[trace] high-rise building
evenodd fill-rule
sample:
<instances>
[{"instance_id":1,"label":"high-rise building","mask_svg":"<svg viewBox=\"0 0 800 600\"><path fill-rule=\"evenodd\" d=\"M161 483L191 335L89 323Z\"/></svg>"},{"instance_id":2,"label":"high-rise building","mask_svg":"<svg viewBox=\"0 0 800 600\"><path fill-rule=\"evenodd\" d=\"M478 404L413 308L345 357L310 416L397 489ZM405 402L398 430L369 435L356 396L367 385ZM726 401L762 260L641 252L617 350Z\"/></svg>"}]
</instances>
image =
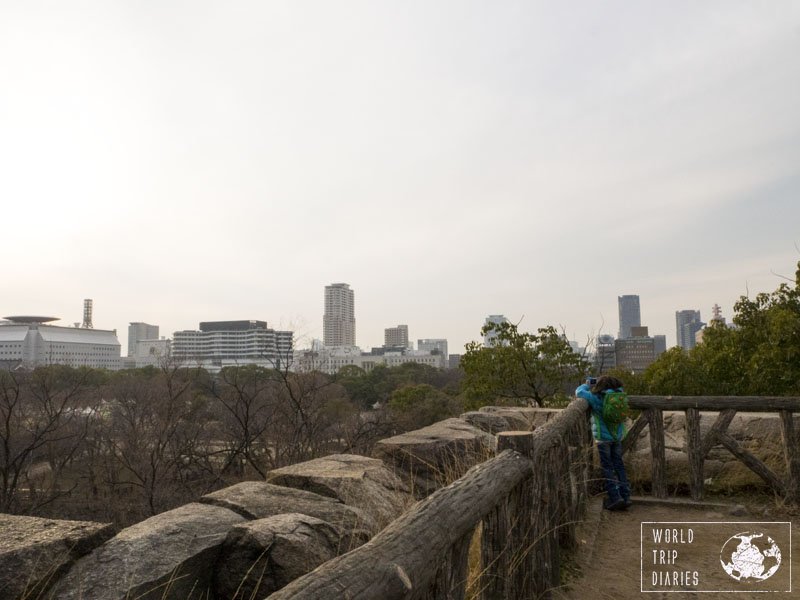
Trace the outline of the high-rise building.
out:
<instances>
[{"instance_id":1,"label":"high-rise building","mask_svg":"<svg viewBox=\"0 0 800 600\"><path fill-rule=\"evenodd\" d=\"M128 330L128 357L134 357L136 354L136 350L137 342L144 340L159 340L159 326L140 322L130 322Z\"/></svg>"},{"instance_id":2,"label":"high-rise building","mask_svg":"<svg viewBox=\"0 0 800 600\"><path fill-rule=\"evenodd\" d=\"M701 321L700 310L686 310L676 311L676 331L677 345L681 347L685 350L689 350L695 347L696 343L695 335L706 325Z\"/></svg>"},{"instance_id":3,"label":"high-rise building","mask_svg":"<svg viewBox=\"0 0 800 600\"><path fill-rule=\"evenodd\" d=\"M491 324L501 325L510 321L503 315L489 315L485 320L484 327ZM489 347L494 345L498 342L495 341L498 335L498 331L490 331L484 334L484 346Z\"/></svg>"},{"instance_id":4,"label":"high-rise building","mask_svg":"<svg viewBox=\"0 0 800 600\"><path fill-rule=\"evenodd\" d=\"M355 346L354 293L346 283L335 283L325 287L323 325L323 342L326 347Z\"/></svg>"},{"instance_id":5,"label":"high-rise building","mask_svg":"<svg viewBox=\"0 0 800 600\"><path fill-rule=\"evenodd\" d=\"M385 329L384 348L408 348L409 344L408 325L400 324L395 327Z\"/></svg>"},{"instance_id":6,"label":"high-rise building","mask_svg":"<svg viewBox=\"0 0 800 600\"><path fill-rule=\"evenodd\" d=\"M653 335L654 345L654 354L656 358L657 358L666 351L667 347L666 336L664 335Z\"/></svg>"},{"instance_id":7,"label":"high-rise building","mask_svg":"<svg viewBox=\"0 0 800 600\"><path fill-rule=\"evenodd\" d=\"M655 350L655 339L649 336L649 331L647 326L633 326L631 329L631 336L624 339L617 339L615 342L615 349L616 367L636 373L643 373L649 365L653 363L656 357Z\"/></svg>"},{"instance_id":8,"label":"high-rise building","mask_svg":"<svg viewBox=\"0 0 800 600\"><path fill-rule=\"evenodd\" d=\"M250 320L232 321L201 322L199 331L178 331L173 334L172 357L179 362L188 366L197 366L215 372L227 366L237 366L253 364L269 368L280 369L288 367L293 356L293 331L279 331L268 328L265 321Z\"/></svg>"},{"instance_id":9,"label":"high-rise building","mask_svg":"<svg viewBox=\"0 0 800 600\"><path fill-rule=\"evenodd\" d=\"M638 295L624 295L618 297L619 321L619 339L625 339L631 337L631 328L641 326L640 300Z\"/></svg>"}]
</instances>

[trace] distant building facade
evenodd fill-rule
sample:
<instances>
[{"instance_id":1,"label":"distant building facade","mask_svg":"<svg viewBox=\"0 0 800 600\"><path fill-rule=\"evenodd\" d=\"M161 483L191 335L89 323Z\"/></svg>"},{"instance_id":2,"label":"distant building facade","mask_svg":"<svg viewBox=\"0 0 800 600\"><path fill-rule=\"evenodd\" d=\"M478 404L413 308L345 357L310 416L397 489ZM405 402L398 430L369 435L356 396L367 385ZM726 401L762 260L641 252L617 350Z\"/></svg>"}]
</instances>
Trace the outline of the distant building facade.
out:
<instances>
[{"instance_id":1,"label":"distant building facade","mask_svg":"<svg viewBox=\"0 0 800 600\"><path fill-rule=\"evenodd\" d=\"M152 325L141 322L130 322L128 329L128 357L134 357L136 352L136 345L139 340L155 340L159 339L159 327L156 325Z\"/></svg>"},{"instance_id":2,"label":"distant building facade","mask_svg":"<svg viewBox=\"0 0 800 600\"><path fill-rule=\"evenodd\" d=\"M49 324L58 319L51 317L27 316L10 316L0 324L0 362L17 365L31 369L42 366L61 365L115 370L120 368L120 353L121 347L115 331L80 327L65 327Z\"/></svg>"},{"instance_id":3,"label":"distant building facade","mask_svg":"<svg viewBox=\"0 0 800 600\"><path fill-rule=\"evenodd\" d=\"M447 339L440 339L417 339L417 350L423 352L438 353L448 358L448 344Z\"/></svg>"},{"instance_id":4,"label":"distant building facade","mask_svg":"<svg viewBox=\"0 0 800 600\"><path fill-rule=\"evenodd\" d=\"M695 347L696 343L696 334L706 325L701 321L700 310L686 310L676 311L676 333L677 345L688 351Z\"/></svg>"},{"instance_id":5,"label":"distant building facade","mask_svg":"<svg viewBox=\"0 0 800 600\"><path fill-rule=\"evenodd\" d=\"M198 331L189 330L174 332L172 344L172 356L178 363L186 366L201 367L213 372L217 372L226 366L238 366L252 364L267 368L284 369L290 366L293 353L293 332L270 329L265 321L250 320L224 321L201 322Z\"/></svg>"},{"instance_id":6,"label":"distant building facade","mask_svg":"<svg viewBox=\"0 0 800 600\"><path fill-rule=\"evenodd\" d=\"M648 335L648 327L631 327L632 336L624 339L616 339L615 344L616 367L636 373L643 373L655 360L655 340Z\"/></svg>"},{"instance_id":7,"label":"distant building facade","mask_svg":"<svg viewBox=\"0 0 800 600\"><path fill-rule=\"evenodd\" d=\"M656 358L657 358L666 351L667 347L666 335L653 335L654 345L654 353Z\"/></svg>"},{"instance_id":8,"label":"distant building facade","mask_svg":"<svg viewBox=\"0 0 800 600\"><path fill-rule=\"evenodd\" d=\"M616 354L615 339L612 335L603 334L596 337L596 350L594 360L594 370L596 374L600 375L609 371L616 367Z\"/></svg>"},{"instance_id":9,"label":"distant building facade","mask_svg":"<svg viewBox=\"0 0 800 600\"><path fill-rule=\"evenodd\" d=\"M326 347L355 346L356 340L356 328L354 312L354 291L350 289L349 283L335 283L325 287L324 298L323 333L323 342Z\"/></svg>"},{"instance_id":10,"label":"distant building facade","mask_svg":"<svg viewBox=\"0 0 800 600\"><path fill-rule=\"evenodd\" d=\"M171 341L166 339L146 339L137 341L135 350L133 355L135 368L141 368L149 366L160 367L164 366L169 360L171 356Z\"/></svg>"},{"instance_id":11,"label":"distant building facade","mask_svg":"<svg viewBox=\"0 0 800 600\"><path fill-rule=\"evenodd\" d=\"M641 326L640 300L638 295L624 295L618 297L619 327L619 331L618 338L625 339L632 336L631 328Z\"/></svg>"},{"instance_id":12,"label":"distant building facade","mask_svg":"<svg viewBox=\"0 0 800 600\"><path fill-rule=\"evenodd\" d=\"M408 325L401 324L394 327L384 329L384 348L409 348L409 338Z\"/></svg>"},{"instance_id":13,"label":"distant building facade","mask_svg":"<svg viewBox=\"0 0 800 600\"><path fill-rule=\"evenodd\" d=\"M485 319L484 326L492 324L500 325L509 322L507 318L503 315L490 315ZM495 331L488 331L484 336L484 347L488 347L493 346L497 343L496 339L499 334Z\"/></svg>"},{"instance_id":14,"label":"distant building facade","mask_svg":"<svg viewBox=\"0 0 800 600\"><path fill-rule=\"evenodd\" d=\"M293 370L304 372L317 371L333 375L346 366L354 366L369 372L379 365L394 367L409 363L423 364L438 369L444 369L447 364L447 355L436 354L411 350L401 351L379 349L375 352L364 353L356 346L344 346L343 347L325 348L321 350L302 350L295 353L294 357Z\"/></svg>"}]
</instances>

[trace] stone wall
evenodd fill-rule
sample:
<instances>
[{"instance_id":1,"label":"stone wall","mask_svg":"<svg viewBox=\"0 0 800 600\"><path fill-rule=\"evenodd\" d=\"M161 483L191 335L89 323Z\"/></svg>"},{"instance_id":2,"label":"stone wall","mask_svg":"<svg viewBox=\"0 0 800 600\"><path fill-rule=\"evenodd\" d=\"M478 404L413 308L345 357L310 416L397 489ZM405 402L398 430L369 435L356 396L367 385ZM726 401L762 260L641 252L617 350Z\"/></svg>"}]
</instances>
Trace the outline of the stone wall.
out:
<instances>
[{"instance_id":1,"label":"stone wall","mask_svg":"<svg viewBox=\"0 0 800 600\"><path fill-rule=\"evenodd\" d=\"M531 409L485 409L380 442L373 458L350 455L333 455L272 471L266 481L244 482L204 496L199 501L157 515L114 534L111 525L0 515L0 599L59 598L88 600L238 598L262 598L325 561L361 545L397 517L418 498L458 477L469 467L493 454L495 431L532 428L552 415Z\"/></svg>"},{"instance_id":2,"label":"stone wall","mask_svg":"<svg viewBox=\"0 0 800 600\"><path fill-rule=\"evenodd\" d=\"M109 525L0 515L0 599L45 598L96 600L121 600L134 597L146 600L262 598L329 559L362 545L415 501L461 476L468 468L493 456L497 431L534 430L559 413L558 409L488 407L377 443L373 458L350 455L333 455L272 471L266 481L244 482L204 496L199 501L160 514L115 533ZM728 430L735 439L781 473L783 468L780 429L777 414L738 414ZM705 466L710 488L762 484L760 480L720 447L713 449ZM687 483L687 477L683 412L666 413L665 424L668 468L671 484ZM632 479L645 482L650 476L649 437L646 429L626 459ZM701 426L704 434L716 417L715 413L702 413Z\"/></svg>"}]
</instances>

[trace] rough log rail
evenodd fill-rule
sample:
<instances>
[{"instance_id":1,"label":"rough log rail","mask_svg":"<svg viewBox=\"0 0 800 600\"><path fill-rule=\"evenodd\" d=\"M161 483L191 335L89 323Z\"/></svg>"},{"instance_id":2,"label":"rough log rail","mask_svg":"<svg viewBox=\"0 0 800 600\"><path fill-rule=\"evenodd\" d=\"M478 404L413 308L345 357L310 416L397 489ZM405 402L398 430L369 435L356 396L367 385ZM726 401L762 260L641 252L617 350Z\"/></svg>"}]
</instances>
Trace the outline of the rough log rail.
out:
<instances>
[{"instance_id":1,"label":"rough log rail","mask_svg":"<svg viewBox=\"0 0 800 600\"><path fill-rule=\"evenodd\" d=\"M663 410L685 411L686 442L689 470L689 487L692 498L698 500L704 496L703 466L709 451L716 445L721 445L761 478L778 494L785 497L788 502L797 504L800 500L800 450L798 446L798 436L794 426L793 413L800 412L800 397L755 397L697 396L630 396L630 407L643 411L633 425L623 446L626 451L632 447L645 426L649 427L652 462L652 494L657 497L665 497L667 493ZM726 431L737 411L748 412L777 412L780 416L787 475L783 480L765 464L742 446ZM700 429L700 411L719 411L716 420L703 438Z\"/></svg>"},{"instance_id":2,"label":"rough log rail","mask_svg":"<svg viewBox=\"0 0 800 600\"><path fill-rule=\"evenodd\" d=\"M559 549L575 544L575 526L585 505L592 445L588 422L588 407L585 401L576 399L550 422L532 432L507 432L499 434L496 457L472 468L461 479L435 492L392 523L368 543L326 563L270 596L268 600L335 598L373 600L461 600L467 596L469 549L477 528L481 534L479 576L470 581L470 596L485 600L543 598L559 583Z\"/></svg>"}]
</instances>

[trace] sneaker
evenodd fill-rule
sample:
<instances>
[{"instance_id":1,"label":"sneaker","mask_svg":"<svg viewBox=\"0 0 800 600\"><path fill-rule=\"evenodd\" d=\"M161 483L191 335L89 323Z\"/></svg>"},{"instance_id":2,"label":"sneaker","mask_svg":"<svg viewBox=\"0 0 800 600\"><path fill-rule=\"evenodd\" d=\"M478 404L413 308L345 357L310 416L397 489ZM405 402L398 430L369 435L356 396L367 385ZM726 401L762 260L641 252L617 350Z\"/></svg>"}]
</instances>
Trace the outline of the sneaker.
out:
<instances>
[{"instance_id":1,"label":"sneaker","mask_svg":"<svg viewBox=\"0 0 800 600\"><path fill-rule=\"evenodd\" d=\"M630 508L633 504L632 500L630 498L627 498L623 499L623 508L626 509Z\"/></svg>"},{"instance_id":2,"label":"sneaker","mask_svg":"<svg viewBox=\"0 0 800 600\"><path fill-rule=\"evenodd\" d=\"M603 508L610 511L616 511L624 509L624 501L620 498L615 499L617 500L611 501L607 499L603 501Z\"/></svg>"}]
</instances>

